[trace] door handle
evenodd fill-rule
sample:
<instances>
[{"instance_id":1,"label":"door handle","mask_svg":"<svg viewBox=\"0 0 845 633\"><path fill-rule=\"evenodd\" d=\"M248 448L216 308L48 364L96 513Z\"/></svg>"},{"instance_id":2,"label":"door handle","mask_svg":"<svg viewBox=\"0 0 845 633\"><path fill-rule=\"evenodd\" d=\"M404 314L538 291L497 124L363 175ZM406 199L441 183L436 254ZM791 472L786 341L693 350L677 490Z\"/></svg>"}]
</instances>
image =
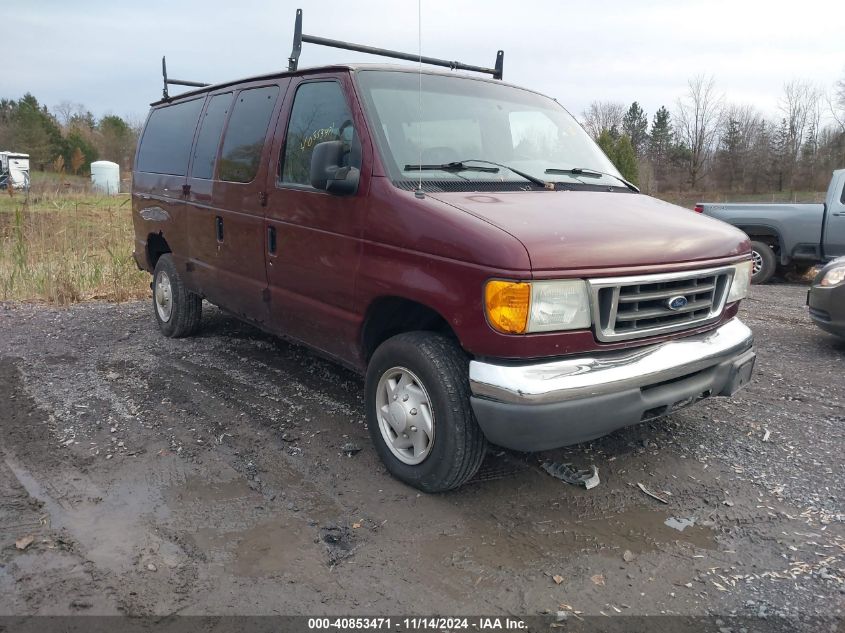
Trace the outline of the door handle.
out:
<instances>
[{"instance_id":1,"label":"door handle","mask_svg":"<svg viewBox=\"0 0 845 633\"><path fill-rule=\"evenodd\" d=\"M275 227L268 227L268 237L267 235L268 243L267 241L268 252L271 254L275 254L277 249L277 235Z\"/></svg>"},{"instance_id":2,"label":"door handle","mask_svg":"<svg viewBox=\"0 0 845 633\"><path fill-rule=\"evenodd\" d=\"M216 232L216 237L218 242L223 242L224 236L224 232L223 221L220 216L216 216L215 222Z\"/></svg>"}]
</instances>

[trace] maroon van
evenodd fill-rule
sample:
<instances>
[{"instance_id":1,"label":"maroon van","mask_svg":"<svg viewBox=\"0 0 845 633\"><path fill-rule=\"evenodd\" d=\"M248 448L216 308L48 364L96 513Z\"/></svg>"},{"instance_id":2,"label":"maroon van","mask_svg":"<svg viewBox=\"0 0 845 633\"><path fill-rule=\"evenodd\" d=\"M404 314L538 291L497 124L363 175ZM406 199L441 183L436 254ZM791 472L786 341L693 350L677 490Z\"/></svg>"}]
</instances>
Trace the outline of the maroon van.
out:
<instances>
[{"instance_id":1,"label":"maroon van","mask_svg":"<svg viewBox=\"0 0 845 633\"><path fill-rule=\"evenodd\" d=\"M751 272L748 237L734 227L643 195L623 178L575 120L554 99L492 79L412 67L344 65L298 70L296 46L289 71L199 88L153 104L137 149L133 182L133 214L137 265L153 274L153 312L163 334L174 338L198 331L204 299L268 332L296 341L366 375L366 417L376 449L392 475L424 491L442 491L462 485L477 471L488 443L522 451L536 451L581 442L634 423L663 416L707 396L729 396L749 382L755 358L750 330L736 318L739 302L746 296ZM491 74L501 76L501 53Z\"/></svg>"}]
</instances>

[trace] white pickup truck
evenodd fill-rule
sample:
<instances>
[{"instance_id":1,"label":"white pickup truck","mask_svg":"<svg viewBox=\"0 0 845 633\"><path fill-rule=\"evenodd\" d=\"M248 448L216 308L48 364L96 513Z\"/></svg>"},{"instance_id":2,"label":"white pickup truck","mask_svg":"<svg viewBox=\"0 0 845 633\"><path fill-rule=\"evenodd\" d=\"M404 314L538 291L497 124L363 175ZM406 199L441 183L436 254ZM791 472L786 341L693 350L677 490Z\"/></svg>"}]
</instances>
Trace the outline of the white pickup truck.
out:
<instances>
[{"instance_id":1,"label":"white pickup truck","mask_svg":"<svg viewBox=\"0 0 845 633\"><path fill-rule=\"evenodd\" d=\"M784 267L792 265L800 271L840 256L845 256L845 168L833 172L824 204L764 203L696 203L695 211L724 221L744 231L752 241L753 272L752 283L764 283L770 279L780 265Z\"/></svg>"}]
</instances>

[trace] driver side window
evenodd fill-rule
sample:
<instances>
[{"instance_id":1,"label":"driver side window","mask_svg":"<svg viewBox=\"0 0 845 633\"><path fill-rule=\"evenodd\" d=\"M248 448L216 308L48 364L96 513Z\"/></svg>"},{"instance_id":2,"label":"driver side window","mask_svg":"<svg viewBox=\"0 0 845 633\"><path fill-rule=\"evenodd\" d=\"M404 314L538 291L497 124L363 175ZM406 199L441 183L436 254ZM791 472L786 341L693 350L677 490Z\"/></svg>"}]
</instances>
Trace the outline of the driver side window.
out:
<instances>
[{"instance_id":1,"label":"driver side window","mask_svg":"<svg viewBox=\"0 0 845 633\"><path fill-rule=\"evenodd\" d=\"M346 148L344 159L345 166L360 168L361 159L360 150L352 122L352 117L339 83L335 81L307 82L298 87L295 97L279 167L280 183L310 186L310 168L313 149L317 144L328 141L342 140Z\"/></svg>"}]
</instances>

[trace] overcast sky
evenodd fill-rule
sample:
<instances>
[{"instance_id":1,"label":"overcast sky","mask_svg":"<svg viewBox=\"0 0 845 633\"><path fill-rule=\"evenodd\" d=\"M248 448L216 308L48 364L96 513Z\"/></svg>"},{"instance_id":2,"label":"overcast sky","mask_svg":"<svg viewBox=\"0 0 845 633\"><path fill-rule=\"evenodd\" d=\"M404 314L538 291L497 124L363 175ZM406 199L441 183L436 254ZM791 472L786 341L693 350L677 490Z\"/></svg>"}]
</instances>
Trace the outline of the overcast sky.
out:
<instances>
[{"instance_id":1,"label":"overcast sky","mask_svg":"<svg viewBox=\"0 0 845 633\"><path fill-rule=\"evenodd\" d=\"M718 89L732 102L753 104L768 115L775 117L784 82L798 78L811 80L827 91L845 72L845 9L842 0L761 1L753 0L596 0L589 2L522 0L422 0L422 54L486 66L493 65L496 48L505 49L504 80L552 95L578 117L591 100L639 101L650 117L660 104L672 108L691 76L701 73L715 76ZM7 0L3 2L3 70L0 74L0 97L17 98L29 91L51 108L62 101L81 102L97 116L112 113L139 119L145 117L148 104L161 95L160 57L165 53L170 77L208 82L217 82L285 68L290 51L295 8L304 8L304 33L414 52L417 48L417 0L224 0L75 0ZM304 44L300 66L339 62L380 61L369 56Z\"/></svg>"}]
</instances>

